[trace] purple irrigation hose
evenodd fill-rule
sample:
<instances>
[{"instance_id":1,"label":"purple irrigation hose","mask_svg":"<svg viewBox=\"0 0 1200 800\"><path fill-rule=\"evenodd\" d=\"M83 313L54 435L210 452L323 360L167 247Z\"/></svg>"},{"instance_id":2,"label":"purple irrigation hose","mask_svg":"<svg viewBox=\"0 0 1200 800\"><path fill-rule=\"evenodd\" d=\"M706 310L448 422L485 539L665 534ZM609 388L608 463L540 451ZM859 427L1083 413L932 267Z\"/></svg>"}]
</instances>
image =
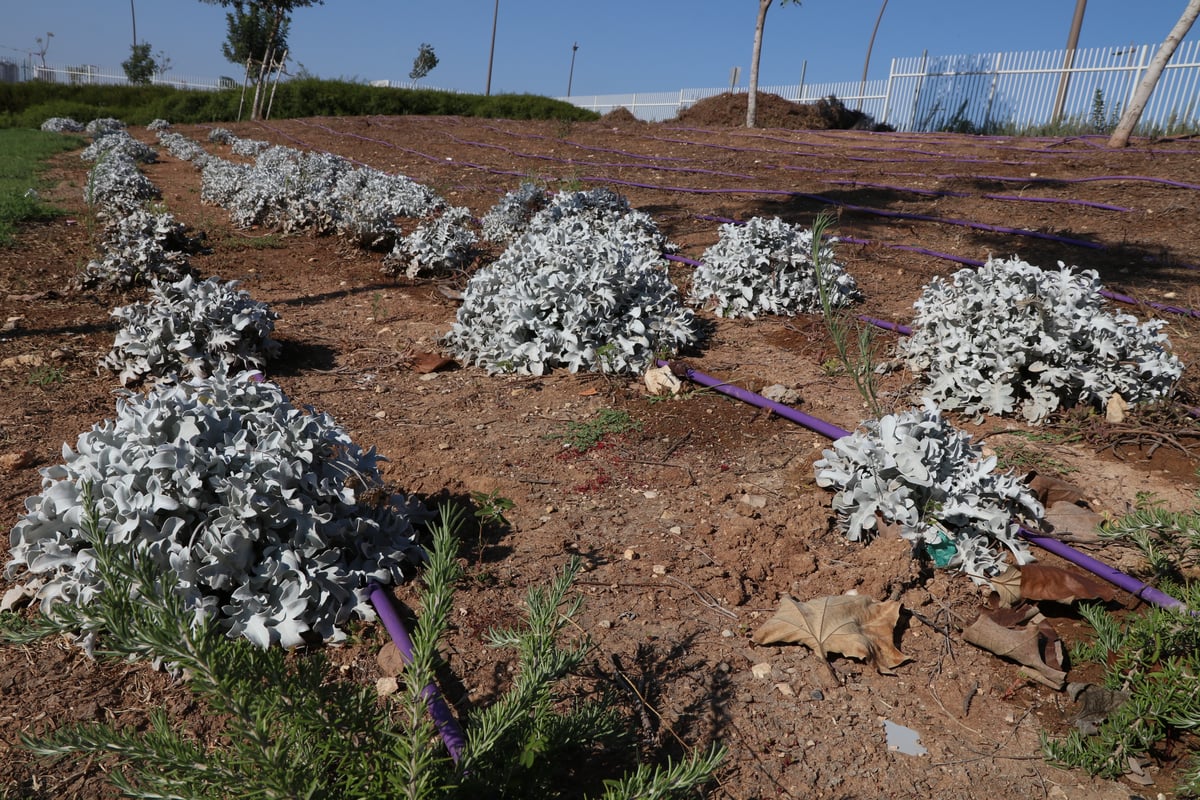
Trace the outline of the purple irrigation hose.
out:
<instances>
[{"instance_id":1,"label":"purple irrigation hose","mask_svg":"<svg viewBox=\"0 0 1200 800\"><path fill-rule=\"evenodd\" d=\"M431 683L421 691L450 755L455 763L459 762L465 743L463 732L449 707L435 685ZM411 663L413 659L413 647L408 633L393 604L391 596L378 584L372 584L369 588L369 596L372 603L406 663Z\"/></svg>"},{"instance_id":2,"label":"purple irrigation hose","mask_svg":"<svg viewBox=\"0 0 1200 800\"><path fill-rule=\"evenodd\" d=\"M1149 603L1166 608L1184 609L1184 605L1181 601L1125 573L1119 571L1059 541L1020 526L1019 534L1032 543L1102 578ZM848 431L753 392L709 376L685 365L659 361L658 365L669 365L677 375L752 405L766 409L832 440L849 435Z\"/></svg>"}]
</instances>

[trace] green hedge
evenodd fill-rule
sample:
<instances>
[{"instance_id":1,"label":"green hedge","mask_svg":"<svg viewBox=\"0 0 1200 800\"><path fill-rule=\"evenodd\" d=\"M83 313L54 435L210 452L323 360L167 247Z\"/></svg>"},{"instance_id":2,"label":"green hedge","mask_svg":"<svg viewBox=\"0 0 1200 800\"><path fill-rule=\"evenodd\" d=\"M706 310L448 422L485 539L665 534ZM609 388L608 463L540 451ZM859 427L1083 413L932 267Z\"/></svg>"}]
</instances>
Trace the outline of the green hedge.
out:
<instances>
[{"instance_id":1,"label":"green hedge","mask_svg":"<svg viewBox=\"0 0 1200 800\"><path fill-rule=\"evenodd\" d=\"M162 86L73 85L31 81L0 85L0 127L38 128L49 117L69 117L84 123L97 117L114 117L134 125L143 125L158 117L179 124L235 121L241 99L241 88L216 91L185 90ZM597 114L541 95L505 95L487 96L426 90L375 87L350 81L303 79L279 83L272 106L272 119L323 116L392 115L467 116L519 119L597 120Z\"/></svg>"}]
</instances>

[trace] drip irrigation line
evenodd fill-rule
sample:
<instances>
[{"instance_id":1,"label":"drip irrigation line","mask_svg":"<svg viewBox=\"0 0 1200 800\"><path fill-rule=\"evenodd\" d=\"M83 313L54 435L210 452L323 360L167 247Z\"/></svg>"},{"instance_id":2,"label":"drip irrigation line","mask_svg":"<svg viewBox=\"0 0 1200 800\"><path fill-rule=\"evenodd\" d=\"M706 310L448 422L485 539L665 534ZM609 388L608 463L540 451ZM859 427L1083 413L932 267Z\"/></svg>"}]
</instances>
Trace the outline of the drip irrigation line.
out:
<instances>
[{"instance_id":1,"label":"drip irrigation line","mask_svg":"<svg viewBox=\"0 0 1200 800\"><path fill-rule=\"evenodd\" d=\"M934 190L853 180L830 179L821 182L832 185L889 190L933 197L944 197L967 198L975 197L973 193L947 190ZM1032 197L986 193L977 196L982 198L1013 202L1025 202L1074 205L1102 210L1121 212L1130 212L1134 209L1111 204L1067 198Z\"/></svg>"},{"instance_id":2,"label":"drip irrigation line","mask_svg":"<svg viewBox=\"0 0 1200 800\"><path fill-rule=\"evenodd\" d=\"M1181 601L1139 580L1079 551L1060 541L1020 526L1019 534L1028 541L1110 582L1153 605L1182 610L1186 607ZM849 431L748 390L712 377L679 362L658 361L658 365L669 366L676 375L766 410L799 424L833 441L850 435Z\"/></svg>"},{"instance_id":3,"label":"drip irrigation line","mask_svg":"<svg viewBox=\"0 0 1200 800\"><path fill-rule=\"evenodd\" d=\"M453 761L458 764L465 744L465 737L462 730L445 700L435 685L431 683L422 689L421 695L425 700L441 736ZM413 647L409 634L395 608L391 596L377 584L372 584L368 587L370 600L407 665L413 662Z\"/></svg>"}]
</instances>

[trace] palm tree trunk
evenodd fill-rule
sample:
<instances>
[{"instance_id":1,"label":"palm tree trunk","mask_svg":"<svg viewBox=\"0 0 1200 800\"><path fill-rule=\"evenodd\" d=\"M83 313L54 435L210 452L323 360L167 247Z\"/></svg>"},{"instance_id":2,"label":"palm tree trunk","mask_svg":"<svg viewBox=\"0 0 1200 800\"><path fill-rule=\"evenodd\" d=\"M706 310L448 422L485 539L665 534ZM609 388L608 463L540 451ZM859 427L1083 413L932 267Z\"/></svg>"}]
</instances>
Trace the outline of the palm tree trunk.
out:
<instances>
[{"instance_id":1,"label":"palm tree trunk","mask_svg":"<svg viewBox=\"0 0 1200 800\"><path fill-rule=\"evenodd\" d=\"M758 77L762 42L767 12L773 0L759 0L759 9L755 32L750 72L747 103L747 110L746 127L751 128L755 127L756 122Z\"/></svg>"},{"instance_id":2,"label":"palm tree trunk","mask_svg":"<svg viewBox=\"0 0 1200 800\"><path fill-rule=\"evenodd\" d=\"M1119 148L1127 146L1133 130L1138 123L1164 69L1178 46L1200 14L1200 0L1190 0L1182 15L1159 48L1144 77L1135 92L1129 106L1122 115L1108 142L1109 148Z\"/></svg>"}]
</instances>

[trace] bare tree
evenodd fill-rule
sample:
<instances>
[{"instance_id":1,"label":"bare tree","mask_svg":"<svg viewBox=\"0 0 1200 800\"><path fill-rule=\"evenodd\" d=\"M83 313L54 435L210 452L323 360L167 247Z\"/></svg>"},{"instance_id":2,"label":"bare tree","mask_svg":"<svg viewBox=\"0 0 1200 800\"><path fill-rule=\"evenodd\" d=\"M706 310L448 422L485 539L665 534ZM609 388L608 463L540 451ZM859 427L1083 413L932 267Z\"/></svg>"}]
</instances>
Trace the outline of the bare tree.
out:
<instances>
[{"instance_id":1,"label":"bare tree","mask_svg":"<svg viewBox=\"0 0 1200 800\"><path fill-rule=\"evenodd\" d=\"M759 8L756 25L749 80L746 127L751 128L755 127L756 122L758 78L763 34L767 12L774 0L759 0ZM792 3L800 5L801 0L781 0L781 5Z\"/></svg>"},{"instance_id":2,"label":"bare tree","mask_svg":"<svg viewBox=\"0 0 1200 800\"><path fill-rule=\"evenodd\" d=\"M1135 92L1129 105L1123 113L1108 142L1109 147L1118 148L1127 146L1133 130L1138 123L1163 71L1178 46L1200 14L1200 0L1189 0L1184 12L1159 48Z\"/></svg>"}]
</instances>

